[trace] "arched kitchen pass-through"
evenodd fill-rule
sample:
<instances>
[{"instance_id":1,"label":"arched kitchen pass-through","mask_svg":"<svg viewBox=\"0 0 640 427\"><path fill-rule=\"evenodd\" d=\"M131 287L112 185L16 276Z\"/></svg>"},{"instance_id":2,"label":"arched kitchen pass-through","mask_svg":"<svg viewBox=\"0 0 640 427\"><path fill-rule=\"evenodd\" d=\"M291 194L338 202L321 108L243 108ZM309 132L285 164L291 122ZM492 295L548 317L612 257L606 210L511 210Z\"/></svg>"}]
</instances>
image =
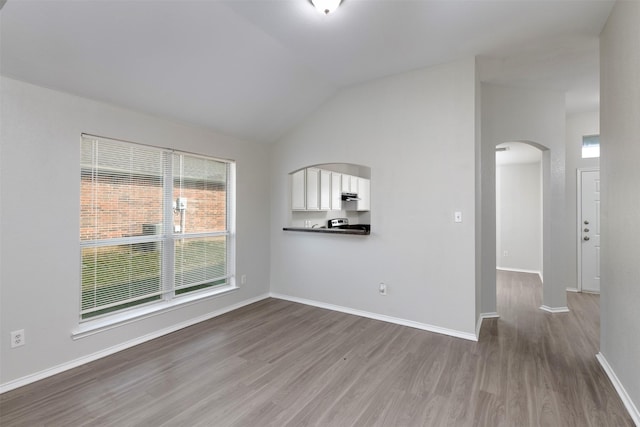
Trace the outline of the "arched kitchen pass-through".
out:
<instances>
[{"instance_id":1,"label":"arched kitchen pass-through","mask_svg":"<svg viewBox=\"0 0 640 427\"><path fill-rule=\"evenodd\" d=\"M323 231L342 232L350 230L357 234L369 234L371 225L371 168L366 166L344 163L327 163L305 166L290 173L290 192L289 205L290 217L288 230L303 231Z\"/></svg>"}]
</instances>

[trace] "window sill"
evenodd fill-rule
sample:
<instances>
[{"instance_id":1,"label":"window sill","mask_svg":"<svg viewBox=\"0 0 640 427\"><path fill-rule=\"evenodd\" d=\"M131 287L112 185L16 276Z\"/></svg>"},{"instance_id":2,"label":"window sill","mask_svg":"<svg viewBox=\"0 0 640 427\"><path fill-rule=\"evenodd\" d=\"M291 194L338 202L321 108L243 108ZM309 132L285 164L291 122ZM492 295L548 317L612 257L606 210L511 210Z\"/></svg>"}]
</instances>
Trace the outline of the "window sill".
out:
<instances>
[{"instance_id":1,"label":"window sill","mask_svg":"<svg viewBox=\"0 0 640 427\"><path fill-rule=\"evenodd\" d=\"M196 293L175 298L170 301L157 303L105 317L80 323L79 326L70 334L73 340L79 339L145 319L196 303L206 299L228 294L238 289L236 285L227 285L204 292Z\"/></svg>"}]
</instances>

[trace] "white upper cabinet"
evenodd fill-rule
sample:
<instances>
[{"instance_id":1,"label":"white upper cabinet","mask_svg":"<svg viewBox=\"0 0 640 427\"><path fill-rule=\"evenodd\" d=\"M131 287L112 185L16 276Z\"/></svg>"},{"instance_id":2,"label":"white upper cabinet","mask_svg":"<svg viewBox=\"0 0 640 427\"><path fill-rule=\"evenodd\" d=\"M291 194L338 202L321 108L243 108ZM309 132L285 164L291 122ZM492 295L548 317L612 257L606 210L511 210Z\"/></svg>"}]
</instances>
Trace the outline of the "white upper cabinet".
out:
<instances>
[{"instance_id":1,"label":"white upper cabinet","mask_svg":"<svg viewBox=\"0 0 640 427\"><path fill-rule=\"evenodd\" d=\"M320 170L319 201L319 210L331 210L331 172L326 170Z\"/></svg>"},{"instance_id":2,"label":"white upper cabinet","mask_svg":"<svg viewBox=\"0 0 640 427\"><path fill-rule=\"evenodd\" d=\"M320 169L316 168L307 168L306 173L306 210L319 210L320 207L319 202L319 187Z\"/></svg>"},{"instance_id":3,"label":"white upper cabinet","mask_svg":"<svg viewBox=\"0 0 640 427\"><path fill-rule=\"evenodd\" d=\"M306 170L303 169L291 174L291 210L306 210L306 191L305 174Z\"/></svg>"},{"instance_id":4,"label":"white upper cabinet","mask_svg":"<svg viewBox=\"0 0 640 427\"><path fill-rule=\"evenodd\" d=\"M351 176L350 182L351 186L350 187L350 192L352 193L356 193L356 195L359 191L359 185L358 187L359 181L359 177L355 176Z\"/></svg>"},{"instance_id":5,"label":"white upper cabinet","mask_svg":"<svg viewBox=\"0 0 640 427\"><path fill-rule=\"evenodd\" d=\"M335 172L331 172L331 210L342 210L342 202L341 198L342 190L342 174Z\"/></svg>"},{"instance_id":6,"label":"white upper cabinet","mask_svg":"<svg viewBox=\"0 0 640 427\"><path fill-rule=\"evenodd\" d=\"M350 175L344 174L342 174L342 192L351 193L357 193L358 191L358 178L359 177Z\"/></svg>"},{"instance_id":7,"label":"white upper cabinet","mask_svg":"<svg viewBox=\"0 0 640 427\"><path fill-rule=\"evenodd\" d=\"M350 192L350 184L351 186L350 179L350 175L345 174L341 174L341 193Z\"/></svg>"},{"instance_id":8,"label":"white upper cabinet","mask_svg":"<svg viewBox=\"0 0 640 427\"><path fill-rule=\"evenodd\" d=\"M370 180L365 178L358 178L358 196L360 200L357 201L357 211L370 211Z\"/></svg>"},{"instance_id":9,"label":"white upper cabinet","mask_svg":"<svg viewBox=\"0 0 640 427\"><path fill-rule=\"evenodd\" d=\"M370 211L370 180L360 177L315 167L310 167L290 174L291 178L291 210L296 211L326 211L333 210L338 211L344 209L351 211ZM357 193L359 201L342 202L342 193Z\"/></svg>"}]
</instances>

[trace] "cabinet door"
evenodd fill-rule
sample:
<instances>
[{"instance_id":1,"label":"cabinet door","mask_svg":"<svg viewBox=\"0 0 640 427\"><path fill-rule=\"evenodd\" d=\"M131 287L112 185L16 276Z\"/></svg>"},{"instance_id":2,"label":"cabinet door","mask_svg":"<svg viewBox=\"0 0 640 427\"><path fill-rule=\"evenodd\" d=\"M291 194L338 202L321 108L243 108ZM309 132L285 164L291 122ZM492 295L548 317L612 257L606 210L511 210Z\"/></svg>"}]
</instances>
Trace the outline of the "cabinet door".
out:
<instances>
[{"instance_id":1,"label":"cabinet door","mask_svg":"<svg viewBox=\"0 0 640 427\"><path fill-rule=\"evenodd\" d=\"M359 190L359 185L358 187L359 180L360 178L356 176L351 176L350 179L350 192L358 194Z\"/></svg>"},{"instance_id":2,"label":"cabinet door","mask_svg":"<svg viewBox=\"0 0 640 427\"><path fill-rule=\"evenodd\" d=\"M306 210L306 193L305 174L305 170L303 169L296 172L291 175L291 210Z\"/></svg>"},{"instance_id":3,"label":"cabinet door","mask_svg":"<svg viewBox=\"0 0 640 427\"><path fill-rule=\"evenodd\" d=\"M356 176L349 175L345 174L342 174L342 181L341 188L342 192L353 193L357 193L358 191L358 179L360 179Z\"/></svg>"},{"instance_id":4,"label":"cabinet door","mask_svg":"<svg viewBox=\"0 0 640 427\"><path fill-rule=\"evenodd\" d=\"M345 193L351 192L351 176L346 174L342 174L341 177L341 192Z\"/></svg>"},{"instance_id":5,"label":"cabinet door","mask_svg":"<svg viewBox=\"0 0 640 427\"><path fill-rule=\"evenodd\" d=\"M342 210L342 202L341 198L342 188L342 174L335 172L331 172L331 210Z\"/></svg>"},{"instance_id":6,"label":"cabinet door","mask_svg":"<svg viewBox=\"0 0 640 427\"><path fill-rule=\"evenodd\" d=\"M306 173L306 206L307 210L319 210L319 174L320 170L316 168L307 168Z\"/></svg>"},{"instance_id":7,"label":"cabinet door","mask_svg":"<svg viewBox=\"0 0 640 427\"><path fill-rule=\"evenodd\" d=\"M331 210L331 172L324 170L320 170L320 210Z\"/></svg>"},{"instance_id":8,"label":"cabinet door","mask_svg":"<svg viewBox=\"0 0 640 427\"><path fill-rule=\"evenodd\" d=\"M357 211L370 211L370 180L363 178L358 178L358 196L360 200L357 201Z\"/></svg>"}]
</instances>

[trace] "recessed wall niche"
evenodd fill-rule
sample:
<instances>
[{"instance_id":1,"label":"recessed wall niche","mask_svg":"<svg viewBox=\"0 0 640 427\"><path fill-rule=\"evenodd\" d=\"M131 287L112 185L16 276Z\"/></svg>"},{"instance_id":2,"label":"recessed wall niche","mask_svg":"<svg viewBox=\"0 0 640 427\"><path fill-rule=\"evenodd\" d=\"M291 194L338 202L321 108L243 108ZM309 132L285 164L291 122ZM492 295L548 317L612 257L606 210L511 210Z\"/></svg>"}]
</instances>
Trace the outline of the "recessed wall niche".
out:
<instances>
[{"instance_id":1,"label":"recessed wall niche","mask_svg":"<svg viewBox=\"0 0 640 427\"><path fill-rule=\"evenodd\" d=\"M301 228L322 228L327 227L328 221L335 218L347 218L350 224L371 224L371 168L367 166L345 163L326 163L306 166L293 171L289 173L289 207L290 217L289 226Z\"/></svg>"}]
</instances>

